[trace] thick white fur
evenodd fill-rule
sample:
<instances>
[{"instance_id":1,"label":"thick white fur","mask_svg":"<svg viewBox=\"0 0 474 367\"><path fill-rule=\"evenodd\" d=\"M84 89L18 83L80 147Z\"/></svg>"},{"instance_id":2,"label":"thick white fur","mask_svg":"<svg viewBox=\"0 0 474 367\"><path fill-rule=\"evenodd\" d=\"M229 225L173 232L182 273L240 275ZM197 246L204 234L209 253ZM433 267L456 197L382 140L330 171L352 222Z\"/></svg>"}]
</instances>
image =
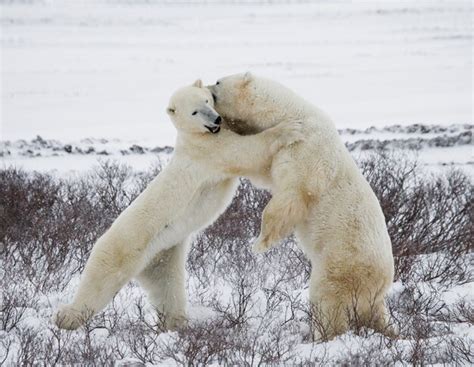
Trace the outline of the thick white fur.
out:
<instances>
[{"instance_id":1,"label":"thick white fur","mask_svg":"<svg viewBox=\"0 0 474 367\"><path fill-rule=\"evenodd\" d=\"M148 293L150 301L164 317L165 327L171 329L183 324L186 318L185 271L184 267L190 235L209 225L224 211L232 198L237 184L236 176L253 175L270 167L273 155L281 148L302 138L299 124L279 126L251 136L241 136L223 128L218 134L211 134L206 126L216 127L216 116L211 93L198 81L191 86L180 89L171 98L168 112L178 131L173 157L165 168L115 221L107 232L98 239L87 262L77 291L71 304L61 306L52 318L60 328L75 329L103 308L130 278L136 277Z\"/></svg>"},{"instance_id":2,"label":"thick white fur","mask_svg":"<svg viewBox=\"0 0 474 367\"><path fill-rule=\"evenodd\" d=\"M271 189L273 196L263 214L261 233L254 246L255 252L263 252L295 230L300 244L312 263L312 272L310 284L310 300L323 324L324 333L314 328L314 339L330 338L349 329L349 314L356 314L362 322L383 332L390 333L384 299L385 295L393 281L394 267L391 245L382 211L375 195L342 142L332 121L321 111L279 83L246 73L225 77L209 88L215 97L215 109L237 130L240 125L245 130L261 131L268 128L298 121L303 125L304 140L280 150L273 159L271 170L265 176L263 171L250 179Z\"/></svg>"}]
</instances>

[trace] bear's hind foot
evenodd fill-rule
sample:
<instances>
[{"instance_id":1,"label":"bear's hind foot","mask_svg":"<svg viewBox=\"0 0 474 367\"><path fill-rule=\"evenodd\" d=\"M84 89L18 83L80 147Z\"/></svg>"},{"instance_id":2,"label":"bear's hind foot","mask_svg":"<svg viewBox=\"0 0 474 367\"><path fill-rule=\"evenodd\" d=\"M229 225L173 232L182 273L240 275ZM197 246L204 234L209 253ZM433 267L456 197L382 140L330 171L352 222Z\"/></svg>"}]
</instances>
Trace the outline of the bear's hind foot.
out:
<instances>
[{"instance_id":1,"label":"bear's hind foot","mask_svg":"<svg viewBox=\"0 0 474 367\"><path fill-rule=\"evenodd\" d=\"M180 316L176 317L166 317L164 325L166 330L173 331L175 331L187 326L188 324L188 319L184 316Z\"/></svg>"},{"instance_id":2,"label":"bear's hind foot","mask_svg":"<svg viewBox=\"0 0 474 367\"><path fill-rule=\"evenodd\" d=\"M185 314L166 314L157 310L157 321L156 325L159 331L161 332L176 331L187 326L188 324L188 319Z\"/></svg>"},{"instance_id":3,"label":"bear's hind foot","mask_svg":"<svg viewBox=\"0 0 474 367\"><path fill-rule=\"evenodd\" d=\"M257 254L263 253L269 250L272 246L270 242L269 241L262 238L258 237L252 247L252 251Z\"/></svg>"},{"instance_id":4,"label":"bear's hind foot","mask_svg":"<svg viewBox=\"0 0 474 367\"><path fill-rule=\"evenodd\" d=\"M57 309L52 318L53 323L57 325L59 328L69 330L75 330L86 323L87 320L92 316L93 312L82 312L71 305L61 305Z\"/></svg>"}]
</instances>

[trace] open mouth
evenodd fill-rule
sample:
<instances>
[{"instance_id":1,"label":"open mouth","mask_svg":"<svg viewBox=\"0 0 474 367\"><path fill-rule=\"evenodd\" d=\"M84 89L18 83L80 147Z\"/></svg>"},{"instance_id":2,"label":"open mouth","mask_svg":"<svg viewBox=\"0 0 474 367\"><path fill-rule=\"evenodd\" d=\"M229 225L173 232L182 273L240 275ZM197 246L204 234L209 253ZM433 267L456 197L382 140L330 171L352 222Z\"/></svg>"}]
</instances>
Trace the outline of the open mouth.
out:
<instances>
[{"instance_id":1,"label":"open mouth","mask_svg":"<svg viewBox=\"0 0 474 367\"><path fill-rule=\"evenodd\" d=\"M215 134L219 132L220 130L220 125L216 125L212 127L207 125L204 126L213 134Z\"/></svg>"}]
</instances>

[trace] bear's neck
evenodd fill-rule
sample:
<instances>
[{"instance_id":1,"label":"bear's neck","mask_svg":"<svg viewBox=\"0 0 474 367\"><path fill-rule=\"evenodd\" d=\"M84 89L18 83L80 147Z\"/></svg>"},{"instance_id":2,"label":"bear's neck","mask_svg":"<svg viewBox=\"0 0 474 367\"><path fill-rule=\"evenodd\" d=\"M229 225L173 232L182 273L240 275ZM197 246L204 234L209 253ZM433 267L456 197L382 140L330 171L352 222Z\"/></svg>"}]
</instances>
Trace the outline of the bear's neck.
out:
<instances>
[{"instance_id":1,"label":"bear's neck","mask_svg":"<svg viewBox=\"0 0 474 367\"><path fill-rule=\"evenodd\" d=\"M206 132L201 132L179 131L178 132L175 144L175 153L181 154L182 153L186 154L203 146L206 146L207 139L211 139L215 137L214 135Z\"/></svg>"}]
</instances>

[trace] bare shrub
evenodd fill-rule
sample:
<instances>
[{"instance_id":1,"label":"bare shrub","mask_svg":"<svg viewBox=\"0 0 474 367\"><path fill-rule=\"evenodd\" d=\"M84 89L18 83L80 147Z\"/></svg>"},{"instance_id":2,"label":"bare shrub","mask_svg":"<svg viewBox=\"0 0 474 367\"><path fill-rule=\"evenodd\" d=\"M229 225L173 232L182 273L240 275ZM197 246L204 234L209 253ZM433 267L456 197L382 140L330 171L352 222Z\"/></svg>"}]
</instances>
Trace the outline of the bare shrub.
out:
<instances>
[{"instance_id":1,"label":"bare shrub","mask_svg":"<svg viewBox=\"0 0 474 367\"><path fill-rule=\"evenodd\" d=\"M160 163L147 173L133 171L127 167L105 160L88 175L66 178L8 168L0 170L0 227L2 291L0 349L6 365L107 365L132 360L140 364L217 365L300 365L331 364L354 365L427 364L472 364L472 340L457 335L457 328L474 323L473 308L466 299L451 303L445 300L445 291L473 281L472 181L461 171L447 171L430 177L412 160L382 152L360 161L360 165L381 203L392 240L399 290L387 300L393 323L400 332L399 339L390 339L363 325L354 310L347 310L354 331L325 343L310 343L310 320L317 328L318 316L308 303L307 292L311 266L292 236L264 255L256 256L250 251L250 243L259 232L262 211L271 196L268 192L254 188L247 180L242 180L232 204L216 222L197 237L192 245L187 264L191 304L205 308L207 316L191 319L188 325L175 332L166 332L160 315L154 315L134 286L120 293L111 305L76 332L60 331L48 321L52 306L71 280L77 280L94 243L118 215L146 186L161 169ZM138 299L133 306L127 306L131 294ZM301 356L298 348L307 351Z\"/></svg>"},{"instance_id":2,"label":"bare shrub","mask_svg":"<svg viewBox=\"0 0 474 367\"><path fill-rule=\"evenodd\" d=\"M440 174L436 177L427 176L418 166L416 160L384 152L379 152L360 162L361 169L369 181L381 204L386 219L396 261L396 277L405 281L415 275L411 273L418 269L417 255L437 253L434 262L424 264L424 270L416 275L421 280L433 280L460 284L472 281L473 276L467 269L466 258L474 242L472 224L472 182L466 174L455 170Z\"/></svg>"},{"instance_id":3,"label":"bare shrub","mask_svg":"<svg viewBox=\"0 0 474 367\"><path fill-rule=\"evenodd\" d=\"M31 298L27 288L23 285L13 282L7 285L8 284L2 282L3 284L2 289L2 300L0 313L1 319L1 330L8 332L15 328L17 328L28 310L36 307L36 300Z\"/></svg>"}]
</instances>

